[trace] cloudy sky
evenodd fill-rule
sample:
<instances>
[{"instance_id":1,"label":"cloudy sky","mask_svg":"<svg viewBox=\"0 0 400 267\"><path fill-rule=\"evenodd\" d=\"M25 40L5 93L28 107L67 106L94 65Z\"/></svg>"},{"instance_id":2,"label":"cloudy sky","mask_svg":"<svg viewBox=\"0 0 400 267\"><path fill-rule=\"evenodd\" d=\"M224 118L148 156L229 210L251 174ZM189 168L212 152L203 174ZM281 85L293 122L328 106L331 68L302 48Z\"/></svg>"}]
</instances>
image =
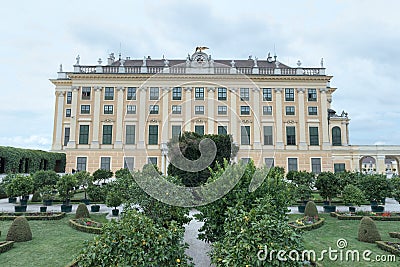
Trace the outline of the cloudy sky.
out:
<instances>
[{"instance_id":1,"label":"cloudy sky","mask_svg":"<svg viewBox=\"0 0 400 267\"><path fill-rule=\"evenodd\" d=\"M346 110L351 118L350 131L350 144L400 144L400 87L396 79L400 60L400 1L293 1L231 1L214 1L210 0L192 1L102 1L27 1L6 1L0 10L0 43L1 69L0 80L2 87L0 101L0 145L35 148L48 150L51 146L54 106L54 87L48 80L55 77L61 63L66 71L72 71L76 56L80 54L81 64L94 65L99 57L104 61L110 52L121 52L123 57L140 58L150 55L154 58L183 58L198 45L208 46L213 57L219 59L246 58L250 55L263 59L275 48L279 61L294 67L299 58L305 67L318 67L323 57L328 75L334 75L330 86L338 88L333 97L333 108L339 112Z\"/></svg>"}]
</instances>

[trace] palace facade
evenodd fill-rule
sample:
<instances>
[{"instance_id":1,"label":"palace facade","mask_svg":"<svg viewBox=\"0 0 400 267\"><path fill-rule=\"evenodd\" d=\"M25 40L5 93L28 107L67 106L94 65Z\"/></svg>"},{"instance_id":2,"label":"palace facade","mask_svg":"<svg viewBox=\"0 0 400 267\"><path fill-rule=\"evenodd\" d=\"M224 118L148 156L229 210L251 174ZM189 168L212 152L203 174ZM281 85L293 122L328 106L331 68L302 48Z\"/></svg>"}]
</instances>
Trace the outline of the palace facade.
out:
<instances>
[{"instance_id":1,"label":"palace facade","mask_svg":"<svg viewBox=\"0 0 400 267\"><path fill-rule=\"evenodd\" d=\"M151 162L156 164L164 174L169 164L167 142L184 131L192 131L202 134L231 134L235 144L239 145L239 151L235 161L253 159L257 166L263 164L281 166L288 170L305 170L314 172L351 170L366 171L366 164L371 164L369 170L379 173L399 173L400 146L367 146L349 145L349 118L346 112L337 113L331 109L332 96L336 88L329 86L332 76L326 75L322 60L319 67L307 68L298 62L296 67L290 67L278 61L276 56L268 56L264 59L255 58L227 60L214 59L199 48L185 59L153 59L149 56L143 59L117 58L111 53L105 65L100 58L96 65L81 65L79 56L72 72L63 72L61 65L57 79L52 79L56 94L52 151L67 153L66 171L85 170L92 172L100 168L115 171L123 167L141 169L144 164Z\"/></svg>"}]
</instances>

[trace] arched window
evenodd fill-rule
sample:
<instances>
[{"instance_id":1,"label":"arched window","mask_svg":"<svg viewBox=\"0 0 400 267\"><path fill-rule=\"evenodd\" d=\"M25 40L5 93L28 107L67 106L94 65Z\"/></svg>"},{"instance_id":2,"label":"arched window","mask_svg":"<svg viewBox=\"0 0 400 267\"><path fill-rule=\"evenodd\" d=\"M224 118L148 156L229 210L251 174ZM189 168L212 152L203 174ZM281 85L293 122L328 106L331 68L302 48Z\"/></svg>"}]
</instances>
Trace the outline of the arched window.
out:
<instances>
[{"instance_id":1,"label":"arched window","mask_svg":"<svg viewBox=\"0 0 400 267\"><path fill-rule=\"evenodd\" d=\"M342 145L341 138L341 129L338 127L336 126L332 128L332 145L335 146L340 146Z\"/></svg>"}]
</instances>

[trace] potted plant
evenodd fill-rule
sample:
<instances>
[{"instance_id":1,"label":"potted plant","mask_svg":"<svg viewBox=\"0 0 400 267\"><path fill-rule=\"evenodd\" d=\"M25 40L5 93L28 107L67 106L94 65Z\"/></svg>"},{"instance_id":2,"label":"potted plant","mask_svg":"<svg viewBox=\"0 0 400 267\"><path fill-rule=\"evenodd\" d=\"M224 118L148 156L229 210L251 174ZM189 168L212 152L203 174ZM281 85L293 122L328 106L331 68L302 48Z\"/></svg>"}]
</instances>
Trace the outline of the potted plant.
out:
<instances>
[{"instance_id":1,"label":"potted plant","mask_svg":"<svg viewBox=\"0 0 400 267\"><path fill-rule=\"evenodd\" d=\"M119 210L120 209L116 208L122 204L122 199L119 192L114 188L113 187L112 189L113 185L110 185L108 186L111 190L108 191L106 199L106 205L109 207L114 207L114 209L112 211L112 215L114 216L118 216L119 212Z\"/></svg>"},{"instance_id":2,"label":"potted plant","mask_svg":"<svg viewBox=\"0 0 400 267\"><path fill-rule=\"evenodd\" d=\"M91 204L90 203L89 199L87 197L87 190L90 185L92 185L93 181L93 177L91 176L89 172L85 171L79 171L74 174L78 182L78 186L81 186L84 191L84 198L80 200L87 205Z\"/></svg>"},{"instance_id":3,"label":"potted plant","mask_svg":"<svg viewBox=\"0 0 400 267\"><path fill-rule=\"evenodd\" d=\"M106 184L106 180L112 177L113 176L113 172L109 170L99 169L93 173L93 180L98 182L101 181L104 186Z\"/></svg>"},{"instance_id":4,"label":"potted plant","mask_svg":"<svg viewBox=\"0 0 400 267\"><path fill-rule=\"evenodd\" d=\"M342 193L342 197L345 204L349 206L349 211L351 212L355 212L356 210L355 206L353 205L360 206L361 206L362 203L366 201L364 194L361 189L360 190L357 186L350 184L349 184L344 187L344 189Z\"/></svg>"},{"instance_id":5,"label":"potted plant","mask_svg":"<svg viewBox=\"0 0 400 267\"><path fill-rule=\"evenodd\" d=\"M76 185L77 185L77 181L75 176L70 174L66 174L66 175L61 176L56 186L58 191L59 196L64 200L64 202L61 206L61 211L64 212L71 212L72 210L72 205L70 205L70 199L73 195L74 194L73 190Z\"/></svg>"},{"instance_id":6,"label":"potted plant","mask_svg":"<svg viewBox=\"0 0 400 267\"><path fill-rule=\"evenodd\" d=\"M305 171L289 171L286 176L287 179L291 181L291 182L294 187L295 196L299 199L300 199L301 203L302 204L298 205L298 210L300 213L304 213L306 204L310 199L312 195L312 189L314 185L315 179L314 173L310 173Z\"/></svg>"},{"instance_id":7,"label":"potted plant","mask_svg":"<svg viewBox=\"0 0 400 267\"><path fill-rule=\"evenodd\" d=\"M336 206L332 204L332 198L336 196L339 192L340 184L339 184L337 176L331 172L321 172L317 177L315 185L318 190L321 197L327 200L329 204L328 205L324 205L324 211L327 212L332 212L336 211Z\"/></svg>"},{"instance_id":8,"label":"potted plant","mask_svg":"<svg viewBox=\"0 0 400 267\"><path fill-rule=\"evenodd\" d=\"M365 175L360 179L359 186L362 191L367 199L371 201L371 210L374 212L384 212L384 206L379 205L379 201L380 201L386 197L392 196L392 188L390 184L388 179L383 175L377 174L373 174L369 175Z\"/></svg>"},{"instance_id":9,"label":"potted plant","mask_svg":"<svg viewBox=\"0 0 400 267\"><path fill-rule=\"evenodd\" d=\"M27 207L27 203L29 196L32 192L34 188L33 184L33 180L31 176L26 176L21 174L17 174L11 181L7 186L9 192L13 192L11 193L15 195L20 197L20 204L19 206L15 206L15 212L25 212Z\"/></svg>"},{"instance_id":10,"label":"potted plant","mask_svg":"<svg viewBox=\"0 0 400 267\"><path fill-rule=\"evenodd\" d=\"M93 184L89 186L87 190L87 193L90 199L93 203L91 206L91 212L98 212L100 209L100 205L99 205L95 203L103 202L105 201L106 193L105 187L102 187L98 185L93 185Z\"/></svg>"},{"instance_id":11,"label":"potted plant","mask_svg":"<svg viewBox=\"0 0 400 267\"><path fill-rule=\"evenodd\" d=\"M8 174L2 179L1 184L0 184L3 189L5 192L8 198L8 203L16 203L17 199L17 198L13 191L13 188L8 186L15 175L13 174Z\"/></svg>"},{"instance_id":12,"label":"potted plant","mask_svg":"<svg viewBox=\"0 0 400 267\"><path fill-rule=\"evenodd\" d=\"M39 189L39 191L42 197L43 201L43 205L46 206L51 206L53 202L54 198L54 190L53 186L47 185L46 185Z\"/></svg>"}]
</instances>

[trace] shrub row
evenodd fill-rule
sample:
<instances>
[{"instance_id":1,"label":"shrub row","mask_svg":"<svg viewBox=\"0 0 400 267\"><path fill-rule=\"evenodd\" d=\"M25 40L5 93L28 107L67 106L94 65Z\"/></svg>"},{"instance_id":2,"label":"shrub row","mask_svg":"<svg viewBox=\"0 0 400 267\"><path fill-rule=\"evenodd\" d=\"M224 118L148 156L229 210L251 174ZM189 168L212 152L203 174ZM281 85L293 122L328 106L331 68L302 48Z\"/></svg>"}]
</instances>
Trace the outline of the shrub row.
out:
<instances>
[{"instance_id":1,"label":"shrub row","mask_svg":"<svg viewBox=\"0 0 400 267\"><path fill-rule=\"evenodd\" d=\"M392 214L397 216L370 216L366 215L362 216L356 216L358 215L353 216L343 215L335 212L331 212L330 215L339 219L340 220L360 220L365 216L369 217L374 220L379 221L400 221L400 214L398 213Z\"/></svg>"},{"instance_id":2,"label":"shrub row","mask_svg":"<svg viewBox=\"0 0 400 267\"><path fill-rule=\"evenodd\" d=\"M0 213L0 221L13 220L18 217L21 216L25 216L27 220L59 220L65 217L66 213L64 212L57 212L47 213L47 215L43 215L43 213L20 213L16 212L18 213Z\"/></svg>"},{"instance_id":3,"label":"shrub row","mask_svg":"<svg viewBox=\"0 0 400 267\"><path fill-rule=\"evenodd\" d=\"M0 242L0 253L1 253L5 252L9 250L13 247L14 241L4 241Z\"/></svg>"},{"instance_id":4,"label":"shrub row","mask_svg":"<svg viewBox=\"0 0 400 267\"><path fill-rule=\"evenodd\" d=\"M103 232L102 228L93 227L89 226L85 226L77 223L73 220L69 220L69 226L79 231L80 231L93 234L101 234Z\"/></svg>"},{"instance_id":5,"label":"shrub row","mask_svg":"<svg viewBox=\"0 0 400 267\"><path fill-rule=\"evenodd\" d=\"M54 170L57 172L65 172L66 156L64 153L57 153L49 152L38 150L24 149L11 147L6 147L0 146L0 173L32 173L41 170Z\"/></svg>"},{"instance_id":6,"label":"shrub row","mask_svg":"<svg viewBox=\"0 0 400 267\"><path fill-rule=\"evenodd\" d=\"M319 218L319 221L315 223L307 225L301 226L297 226L292 224L288 224L292 227L300 230L305 230L307 231L320 228L323 224L324 224L325 220L324 218Z\"/></svg>"}]
</instances>

